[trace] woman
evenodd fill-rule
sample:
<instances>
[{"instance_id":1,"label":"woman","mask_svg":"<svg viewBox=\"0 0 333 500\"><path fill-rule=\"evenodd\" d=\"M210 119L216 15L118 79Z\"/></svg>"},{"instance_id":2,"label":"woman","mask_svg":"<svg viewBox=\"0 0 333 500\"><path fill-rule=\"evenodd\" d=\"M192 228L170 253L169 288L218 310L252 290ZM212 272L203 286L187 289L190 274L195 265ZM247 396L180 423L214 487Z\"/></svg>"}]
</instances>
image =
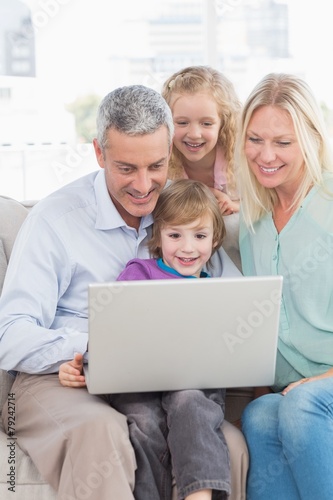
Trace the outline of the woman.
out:
<instances>
[{"instance_id":1,"label":"woman","mask_svg":"<svg viewBox=\"0 0 333 500\"><path fill-rule=\"evenodd\" d=\"M269 392L250 403L243 413L242 423L250 454L250 464L247 499L327 500L332 498L333 490L333 342L333 159L320 109L306 83L293 75L269 74L257 85L246 101L241 118L240 171L240 190L242 205L240 243L243 270L246 275L280 274L284 277L275 385Z\"/></svg>"}]
</instances>

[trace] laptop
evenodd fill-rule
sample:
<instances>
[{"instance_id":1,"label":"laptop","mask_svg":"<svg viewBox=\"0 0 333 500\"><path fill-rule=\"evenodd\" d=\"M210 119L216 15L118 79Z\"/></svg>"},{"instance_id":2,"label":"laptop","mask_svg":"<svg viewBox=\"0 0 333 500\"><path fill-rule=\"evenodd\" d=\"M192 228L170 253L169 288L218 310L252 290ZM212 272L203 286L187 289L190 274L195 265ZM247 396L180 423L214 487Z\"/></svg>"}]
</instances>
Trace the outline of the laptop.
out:
<instances>
[{"instance_id":1,"label":"laptop","mask_svg":"<svg viewBox=\"0 0 333 500\"><path fill-rule=\"evenodd\" d=\"M282 283L282 276L241 277L230 278L184 279L114 282L101 284L97 283L89 285L89 358L85 370L88 392L97 394L238 387L270 385L274 383Z\"/></svg>"}]
</instances>

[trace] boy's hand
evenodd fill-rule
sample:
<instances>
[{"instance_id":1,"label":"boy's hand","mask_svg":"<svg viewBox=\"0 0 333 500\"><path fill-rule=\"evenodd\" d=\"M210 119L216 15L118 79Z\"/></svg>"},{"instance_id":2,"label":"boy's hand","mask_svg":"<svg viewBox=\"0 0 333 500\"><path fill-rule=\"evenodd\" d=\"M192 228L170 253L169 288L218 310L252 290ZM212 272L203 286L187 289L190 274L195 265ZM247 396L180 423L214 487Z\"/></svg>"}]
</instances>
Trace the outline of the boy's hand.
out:
<instances>
[{"instance_id":1,"label":"boy's hand","mask_svg":"<svg viewBox=\"0 0 333 500\"><path fill-rule=\"evenodd\" d=\"M85 378L82 374L83 370L83 355L78 353L75 356L73 360L62 364L59 369L59 378L60 382L63 386L76 387L86 387Z\"/></svg>"}]
</instances>

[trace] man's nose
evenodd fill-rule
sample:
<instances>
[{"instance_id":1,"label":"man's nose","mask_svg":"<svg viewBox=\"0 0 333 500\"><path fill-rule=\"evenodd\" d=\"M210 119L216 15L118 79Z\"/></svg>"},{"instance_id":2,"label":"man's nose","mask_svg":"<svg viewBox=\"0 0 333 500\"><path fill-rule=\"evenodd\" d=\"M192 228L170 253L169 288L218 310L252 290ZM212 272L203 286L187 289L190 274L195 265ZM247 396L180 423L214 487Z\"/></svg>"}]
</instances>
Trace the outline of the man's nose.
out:
<instances>
[{"instance_id":1,"label":"man's nose","mask_svg":"<svg viewBox=\"0 0 333 500\"><path fill-rule=\"evenodd\" d=\"M141 171L143 172L138 172L135 179L134 186L135 190L142 195L144 195L148 193L151 187L151 180L148 171Z\"/></svg>"}]
</instances>

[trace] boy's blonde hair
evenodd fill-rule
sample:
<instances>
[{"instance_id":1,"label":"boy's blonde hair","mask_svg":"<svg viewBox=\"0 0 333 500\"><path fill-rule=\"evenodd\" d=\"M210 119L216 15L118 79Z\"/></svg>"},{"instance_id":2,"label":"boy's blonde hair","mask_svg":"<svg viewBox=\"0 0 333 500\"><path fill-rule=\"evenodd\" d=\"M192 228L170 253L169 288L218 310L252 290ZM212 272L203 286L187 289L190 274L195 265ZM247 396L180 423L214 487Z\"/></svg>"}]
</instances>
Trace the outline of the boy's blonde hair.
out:
<instances>
[{"instance_id":1,"label":"boy's blonde hair","mask_svg":"<svg viewBox=\"0 0 333 500\"><path fill-rule=\"evenodd\" d=\"M218 71L208 66L189 66L175 73L167 79L163 85L162 91L162 95L172 110L175 96L180 95L202 93L206 93L216 101L218 114L221 120L221 128L219 132L218 144L223 148L224 154L228 165L226 174L227 180L227 191L233 194L236 190L236 185L234 171L234 155L235 145L239 115L241 107L233 85L230 80ZM174 146L169 165L169 178L175 179L183 177L183 170L181 156L177 149Z\"/></svg>"},{"instance_id":2,"label":"boy's blonde hair","mask_svg":"<svg viewBox=\"0 0 333 500\"><path fill-rule=\"evenodd\" d=\"M218 203L215 197L207 186L201 182L188 179L179 179L174 181L166 188L161 193L159 197L153 213L154 221L152 232L152 237L148 244L151 255L156 258L162 258L161 243L161 230L167 225L186 225L209 214L213 220L213 242L215 246L212 249L212 255L221 246L226 233L224 222Z\"/></svg>"},{"instance_id":3,"label":"boy's blonde hair","mask_svg":"<svg viewBox=\"0 0 333 500\"><path fill-rule=\"evenodd\" d=\"M245 153L245 145L248 126L254 112L259 108L265 106L273 106L288 113L293 123L297 140L303 155L305 166L303 178L299 186L291 208L298 208L312 185L322 185L323 179L323 171L333 171L333 160L330 142L320 107L315 99L311 90L306 82L294 75L288 74L278 74L272 73L265 76L255 87L245 102L241 118L241 124L238 150L239 154L239 162L240 193L242 201L242 210L245 222L248 226L253 228L253 223L259 219L266 213L272 211L277 201L277 196L275 190L266 188L259 183L249 167Z\"/></svg>"}]
</instances>

